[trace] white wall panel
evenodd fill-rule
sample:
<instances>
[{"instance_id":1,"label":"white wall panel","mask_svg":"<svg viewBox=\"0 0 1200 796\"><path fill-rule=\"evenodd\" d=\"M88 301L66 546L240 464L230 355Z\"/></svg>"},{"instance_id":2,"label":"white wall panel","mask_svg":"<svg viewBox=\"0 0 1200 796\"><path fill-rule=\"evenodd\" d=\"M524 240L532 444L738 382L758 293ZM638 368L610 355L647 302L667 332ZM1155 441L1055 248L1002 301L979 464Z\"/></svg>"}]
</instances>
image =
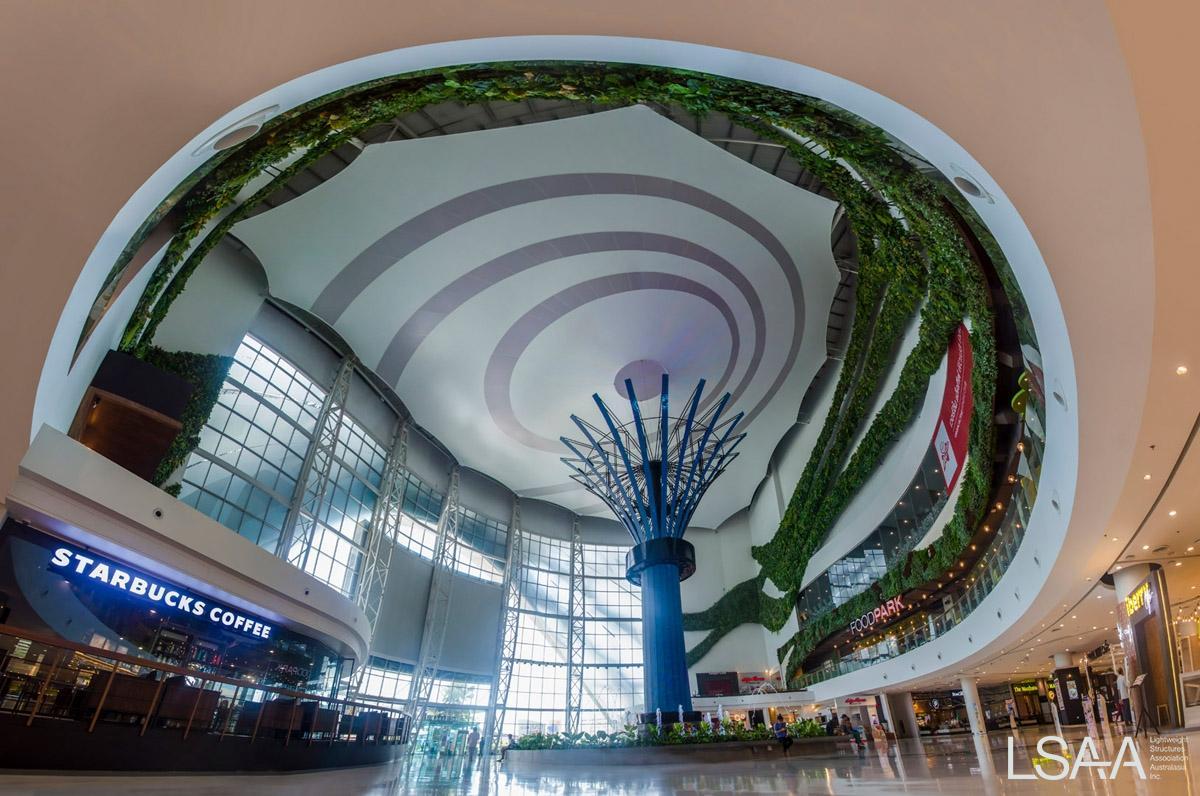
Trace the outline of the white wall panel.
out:
<instances>
[{"instance_id":1,"label":"white wall panel","mask_svg":"<svg viewBox=\"0 0 1200 796\"><path fill-rule=\"evenodd\" d=\"M155 335L153 343L167 350L191 351L232 356L259 310L267 293L267 278L260 265L235 248L225 239L215 246L189 280L185 289L174 302Z\"/></svg>"}]
</instances>

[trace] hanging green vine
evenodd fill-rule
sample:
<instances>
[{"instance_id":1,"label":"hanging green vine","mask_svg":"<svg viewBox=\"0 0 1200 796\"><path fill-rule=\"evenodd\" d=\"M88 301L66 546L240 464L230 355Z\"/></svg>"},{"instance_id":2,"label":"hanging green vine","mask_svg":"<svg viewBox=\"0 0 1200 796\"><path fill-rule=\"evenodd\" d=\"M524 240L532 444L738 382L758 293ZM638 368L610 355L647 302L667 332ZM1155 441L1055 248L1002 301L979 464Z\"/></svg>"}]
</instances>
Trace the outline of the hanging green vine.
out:
<instances>
[{"instance_id":1,"label":"hanging green vine","mask_svg":"<svg viewBox=\"0 0 1200 796\"><path fill-rule=\"evenodd\" d=\"M190 352L170 352L154 346L139 353L140 358L162 370L176 374L192 384L193 391L181 417L182 427L158 465L151 480L156 486L163 486L184 464L191 453L199 445L201 432L219 397L221 388L233 362L231 357ZM179 490L179 484L171 484L165 490L177 497Z\"/></svg>"},{"instance_id":2,"label":"hanging green vine","mask_svg":"<svg viewBox=\"0 0 1200 796\"><path fill-rule=\"evenodd\" d=\"M735 80L675 70L628 65L540 64L475 65L375 81L323 97L278 118L198 180L182 202L180 227L150 279L122 337L121 349L148 355L158 325L205 256L227 231L296 171L367 128L435 103L564 99L616 107L645 102L678 105L699 117L715 111L783 146L839 198L858 241L860 265L855 317L830 411L773 539L752 552L762 568L758 576L735 587L708 610L684 616L685 628L711 632L688 656L691 663L699 659L724 635L743 622L755 622L777 632L785 624L809 559L916 413L957 324L969 317L975 360L973 383L976 407L990 406L995 383L994 339L982 283L932 181L908 165L880 131L818 100ZM932 552L911 557L880 581L889 592L938 570L958 556L988 491L983 463L990 461L991 429L987 411L978 411L971 421L971 454L954 518ZM806 624L779 652L793 664L852 607L875 598L872 592ZM897 387L872 418L868 417L900 337L919 311L918 343L903 365ZM237 198L278 163L287 165L240 203ZM784 595L773 599L762 590L769 578Z\"/></svg>"},{"instance_id":3,"label":"hanging green vine","mask_svg":"<svg viewBox=\"0 0 1200 796\"><path fill-rule=\"evenodd\" d=\"M793 144L789 148L843 199L849 220L860 240L861 266L857 310L850 343L829 414L774 538L754 552L765 573L793 599L810 558L851 500L874 472L886 452L914 418L955 329L964 318L971 318L975 361L973 388L976 407L990 407L995 387L994 335L982 277L970 259L952 221L939 204L942 195L933 184L900 164L894 152L876 148L877 159L850 162L875 191L822 167L806 149ZM879 602L883 595L894 595L935 578L957 559L970 539L968 528L987 501L987 474L977 462L990 462L992 441L990 414L986 409L973 415L970 441L971 457L953 519L930 551L913 555L891 570L876 586L835 610L810 620L777 652L791 677L807 653L821 640ZM687 630L710 629L709 635L689 652L689 664L697 663L723 635L742 622L754 622L777 632L783 625L746 594L762 586L761 576L737 586L708 611L685 616ZM846 464L845 458L858 433L893 346L917 302L923 302L917 344L904 363L897 387L882 406ZM880 212L885 196L908 225L899 231L899 221Z\"/></svg>"}]
</instances>

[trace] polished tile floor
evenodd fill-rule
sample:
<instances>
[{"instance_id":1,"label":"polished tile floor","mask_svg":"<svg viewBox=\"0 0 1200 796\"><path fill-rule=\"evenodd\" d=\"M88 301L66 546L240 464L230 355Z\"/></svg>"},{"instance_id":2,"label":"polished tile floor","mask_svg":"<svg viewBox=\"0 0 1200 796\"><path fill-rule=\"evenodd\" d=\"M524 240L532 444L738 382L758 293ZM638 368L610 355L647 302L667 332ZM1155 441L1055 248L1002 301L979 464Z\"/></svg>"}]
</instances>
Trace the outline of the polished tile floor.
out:
<instances>
[{"instance_id":1,"label":"polished tile floor","mask_svg":"<svg viewBox=\"0 0 1200 796\"><path fill-rule=\"evenodd\" d=\"M1009 779L1009 734L991 733L985 740L961 736L901 743L868 751L821 758L811 757L684 766L611 767L602 771L571 767L517 773L485 762L460 759L399 761L387 766L308 774L242 776L0 775L0 794L87 796L162 794L169 796L231 796L235 794L310 794L314 796L391 796L397 794L686 794L693 796L732 793L783 794L984 794L1144 794L1200 794L1200 733L1138 740L1137 748L1148 779L1142 780L1132 768L1123 767L1114 780L1102 779L1098 769L1080 769L1077 778L1058 781ZM1025 730L1013 737L1012 773L1029 775L1037 756L1037 731ZM1097 744L1098 759L1112 761L1120 749L1120 736L1102 736ZM1066 737L1078 748L1083 732L1067 730ZM1043 770L1053 776L1062 768L1047 760Z\"/></svg>"}]
</instances>

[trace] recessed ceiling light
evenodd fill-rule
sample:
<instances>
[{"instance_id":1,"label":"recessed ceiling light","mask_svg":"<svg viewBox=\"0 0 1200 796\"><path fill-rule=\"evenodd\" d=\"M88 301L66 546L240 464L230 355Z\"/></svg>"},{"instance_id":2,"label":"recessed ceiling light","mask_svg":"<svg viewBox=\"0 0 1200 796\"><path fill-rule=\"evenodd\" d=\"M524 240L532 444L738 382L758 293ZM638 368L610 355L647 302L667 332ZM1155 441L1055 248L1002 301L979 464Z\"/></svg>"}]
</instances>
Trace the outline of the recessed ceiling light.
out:
<instances>
[{"instance_id":1,"label":"recessed ceiling light","mask_svg":"<svg viewBox=\"0 0 1200 796\"><path fill-rule=\"evenodd\" d=\"M1151 547L1147 544L1145 545L1143 545L1142 548L1144 550L1149 550L1150 548Z\"/></svg>"},{"instance_id":2,"label":"recessed ceiling light","mask_svg":"<svg viewBox=\"0 0 1200 796\"><path fill-rule=\"evenodd\" d=\"M1150 480L1151 478L1151 474L1148 473L1143 476L1143 480Z\"/></svg>"},{"instance_id":3,"label":"recessed ceiling light","mask_svg":"<svg viewBox=\"0 0 1200 796\"><path fill-rule=\"evenodd\" d=\"M1176 369L1177 375L1185 375L1188 373L1188 369L1186 365L1179 365Z\"/></svg>"},{"instance_id":4,"label":"recessed ceiling light","mask_svg":"<svg viewBox=\"0 0 1200 796\"><path fill-rule=\"evenodd\" d=\"M1182 561L1177 561L1173 563L1176 567L1184 565Z\"/></svg>"},{"instance_id":5,"label":"recessed ceiling light","mask_svg":"<svg viewBox=\"0 0 1200 796\"><path fill-rule=\"evenodd\" d=\"M1116 542L1120 541L1119 540L1119 538L1114 536L1111 539L1111 541Z\"/></svg>"},{"instance_id":6,"label":"recessed ceiling light","mask_svg":"<svg viewBox=\"0 0 1200 796\"><path fill-rule=\"evenodd\" d=\"M1168 516L1172 517L1176 516L1178 512L1175 510L1171 510L1168 512Z\"/></svg>"}]
</instances>

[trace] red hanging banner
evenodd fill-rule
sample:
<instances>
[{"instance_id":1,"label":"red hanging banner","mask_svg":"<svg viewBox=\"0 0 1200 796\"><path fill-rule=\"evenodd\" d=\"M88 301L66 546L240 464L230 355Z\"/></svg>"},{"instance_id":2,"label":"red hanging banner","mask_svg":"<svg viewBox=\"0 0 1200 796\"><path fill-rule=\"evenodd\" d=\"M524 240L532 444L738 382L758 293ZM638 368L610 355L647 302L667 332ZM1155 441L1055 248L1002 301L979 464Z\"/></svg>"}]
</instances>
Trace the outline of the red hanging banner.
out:
<instances>
[{"instance_id":1,"label":"red hanging banner","mask_svg":"<svg viewBox=\"0 0 1200 796\"><path fill-rule=\"evenodd\" d=\"M967 455L970 422L973 406L971 379L973 361L969 333L965 325L960 325L951 341L947 354L947 376L941 408L933 439L933 444L938 457L948 493L953 490Z\"/></svg>"}]
</instances>

